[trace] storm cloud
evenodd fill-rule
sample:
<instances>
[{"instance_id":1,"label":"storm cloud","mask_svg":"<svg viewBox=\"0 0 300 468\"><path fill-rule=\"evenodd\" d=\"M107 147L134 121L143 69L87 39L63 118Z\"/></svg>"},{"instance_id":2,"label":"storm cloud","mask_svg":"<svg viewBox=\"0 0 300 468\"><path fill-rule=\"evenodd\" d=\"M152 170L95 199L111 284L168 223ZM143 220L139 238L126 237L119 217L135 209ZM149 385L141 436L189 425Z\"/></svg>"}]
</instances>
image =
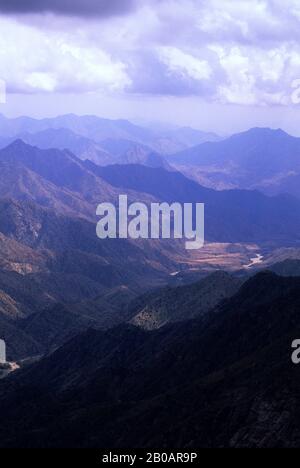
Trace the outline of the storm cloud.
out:
<instances>
[{"instance_id":1,"label":"storm cloud","mask_svg":"<svg viewBox=\"0 0 300 468\"><path fill-rule=\"evenodd\" d=\"M0 0L0 12L10 14L14 13L17 14L43 13L48 12L65 15L76 16L90 16L107 17L115 15L127 13L133 10L136 6L137 0L25 0Z\"/></svg>"}]
</instances>

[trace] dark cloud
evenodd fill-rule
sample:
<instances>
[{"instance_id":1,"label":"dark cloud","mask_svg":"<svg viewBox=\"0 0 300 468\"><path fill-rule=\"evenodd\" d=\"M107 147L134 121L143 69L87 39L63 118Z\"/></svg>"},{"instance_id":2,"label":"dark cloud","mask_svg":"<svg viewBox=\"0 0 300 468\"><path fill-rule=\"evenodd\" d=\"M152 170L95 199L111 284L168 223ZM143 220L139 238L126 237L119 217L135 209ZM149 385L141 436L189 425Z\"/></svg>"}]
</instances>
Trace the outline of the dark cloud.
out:
<instances>
[{"instance_id":1,"label":"dark cloud","mask_svg":"<svg viewBox=\"0 0 300 468\"><path fill-rule=\"evenodd\" d=\"M50 12L63 15L76 16L101 16L106 17L121 14L125 14L134 9L137 5L137 0L0 0L0 13L9 14L19 14L42 13Z\"/></svg>"}]
</instances>

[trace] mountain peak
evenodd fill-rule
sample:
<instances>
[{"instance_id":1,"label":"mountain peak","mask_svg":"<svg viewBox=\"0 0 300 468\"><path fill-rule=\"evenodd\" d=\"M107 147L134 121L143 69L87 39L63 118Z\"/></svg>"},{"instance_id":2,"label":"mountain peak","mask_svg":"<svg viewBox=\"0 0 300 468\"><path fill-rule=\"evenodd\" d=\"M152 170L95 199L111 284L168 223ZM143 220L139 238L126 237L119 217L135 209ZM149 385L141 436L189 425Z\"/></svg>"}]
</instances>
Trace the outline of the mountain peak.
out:
<instances>
[{"instance_id":1,"label":"mountain peak","mask_svg":"<svg viewBox=\"0 0 300 468\"><path fill-rule=\"evenodd\" d=\"M276 129L274 129L267 127L255 127L241 133L240 135L250 135L255 137L256 136L261 135L270 136L268 135L275 136L275 135L282 136L290 137L292 138L293 137L280 128Z\"/></svg>"},{"instance_id":2,"label":"mountain peak","mask_svg":"<svg viewBox=\"0 0 300 468\"><path fill-rule=\"evenodd\" d=\"M38 157L43 155L47 155L51 154L52 156L61 157L72 157L72 159L76 159L76 156L71 152L67 150L63 150L54 148L44 149L37 146L33 144L26 143L22 138L18 138L11 143L6 147L1 150L0 153L3 153L5 155L15 155L17 156L16 152L29 153L33 157Z\"/></svg>"},{"instance_id":3,"label":"mountain peak","mask_svg":"<svg viewBox=\"0 0 300 468\"><path fill-rule=\"evenodd\" d=\"M6 148L17 148L15 149L23 148L27 148L31 146L29 145L22 140L23 139L19 138L15 140Z\"/></svg>"}]
</instances>

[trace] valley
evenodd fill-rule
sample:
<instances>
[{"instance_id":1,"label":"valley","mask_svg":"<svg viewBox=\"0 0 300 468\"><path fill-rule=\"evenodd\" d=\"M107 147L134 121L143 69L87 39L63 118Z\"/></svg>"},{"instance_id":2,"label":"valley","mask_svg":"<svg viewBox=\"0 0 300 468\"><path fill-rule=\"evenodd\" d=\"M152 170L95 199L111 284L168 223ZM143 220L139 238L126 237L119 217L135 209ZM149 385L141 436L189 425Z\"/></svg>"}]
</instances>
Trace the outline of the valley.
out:
<instances>
[{"instance_id":1,"label":"valley","mask_svg":"<svg viewBox=\"0 0 300 468\"><path fill-rule=\"evenodd\" d=\"M300 230L300 203L292 199L270 198L254 192L217 192L204 188L177 172L135 164L100 167L89 161L83 162L69 151L38 149L18 139L0 152L0 163L4 171L0 180L0 307L3 338L7 341L10 360L22 359L48 352L87 328L109 328L132 318L128 310L131 301L144 292L168 285L175 286L194 282L216 271L240 272L246 275L247 266L264 268L272 264L272 252L296 243ZM102 201L115 203L120 193L127 194L129 200L138 200L147 204L154 202L204 202L206 206L206 240L204 248L198 251L186 251L182 241L166 240L134 240L129 239L100 241L96 236L96 206ZM268 260L259 264L252 259L261 254ZM268 233L268 225L272 230L272 238ZM257 206L254 218L253 206Z\"/></svg>"},{"instance_id":2,"label":"valley","mask_svg":"<svg viewBox=\"0 0 300 468\"><path fill-rule=\"evenodd\" d=\"M266 408L266 434L273 430L278 403L277 397L273 402L275 414L269 409L267 394L272 372L278 368L287 373L287 384L278 385L279 398L294 394L288 386L290 371L284 369L284 343L298 327L297 315L300 268L300 203L297 197L279 192L273 196L241 185L229 190L208 188L177 171L173 155L155 154L154 136L123 123L105 123L91 119L65 117L56 121L8 121L4 133L10 128L0 153L0 337L6 341L8 360L12 365L4 371L0 385L0 407L6 422L0 431L1 445L5 447L74 446L97 447L95 440L108 447L165 444L186 447L193 442L205 446L241 446L246 435L247 445L255 445L259 423L255 417L258 404ZM183 239L98 239L96 235L96 209L99 203L117 204L120 194L128 196L128 202L155 203L205 203L205 246L198 250L186 251ZM248 425L233 423L226 428L219 424L224 398L227 402L224 410L234 414L237 421L246 420ZM198 142L202 145L228 145L226 139L208 143ZM76 427L85 427L84 437L78 442ZM267 137L286 141L287 137L269 132ZM20 394L27 395L26 405L19 405ZM289 411L297 413L297 405L290 400ZM271 355L271 365L266 371L265 356ZM44 412L45 402L51 417L47 422ZM128 435L119 429L125 424L129 428ZM259 395L253 389L253 381L258 382ZM56 128L62 122L67 122L65 130ZM287 438L285 425L282 436L286 444ZM16 431L16 420L23 422ZM18 136L27 132L25 140ZM170 424L176 429L170 434ZM102 124L104 134L98 133Z\"/></svg>"}]
</instances>

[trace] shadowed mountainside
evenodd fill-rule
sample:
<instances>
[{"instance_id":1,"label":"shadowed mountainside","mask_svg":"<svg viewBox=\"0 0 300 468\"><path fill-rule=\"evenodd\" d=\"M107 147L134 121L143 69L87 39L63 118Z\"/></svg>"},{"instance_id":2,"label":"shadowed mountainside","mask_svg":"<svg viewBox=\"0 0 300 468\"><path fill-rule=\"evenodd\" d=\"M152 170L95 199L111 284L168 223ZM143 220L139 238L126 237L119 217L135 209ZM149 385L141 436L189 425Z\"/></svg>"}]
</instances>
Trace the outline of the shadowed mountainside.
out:
<instances>
[{"instance_id":1,"label":"shadowed mountainside","mask_svg":"<svg viewBox=\"0 0 300 468\"><path fill-rule=\"evenodd\" d=\"M140 297L135 301L131 305L130 309L135 315L131 322L134 325L146 330L150 330L159 328L169 323L183 321L195 318L206 314L224 300L232 296L238 291L244 280L230 276L229 274L222 272L217 272L194 284L176 288L167 288Z\"/></svg>"},{"instance_id":2,"label":"shadowed mountainside","mask_svg":"<svg viewBox=\"0 0 300 468\"><path fill-rule=\"evenodd\" d=\"M255 192L238 191L218 192L204 188L179 173L136 165L100 167L90 162L82 162L69 151L43 150L27 145L19 140L0 152L0 164L3 170L0 180L0 265L2 272L7 272L8 282L3 274L0 284L0 310L8 331L17 325L24 334L23 324L32 334L25 339L31 345L32 338L40 351L40 338L47 326L54 331L51 348L62 344L64 338L90 326L105 328L133 318L127 310L128 303L135 295L167 283L172 272L184 269L186 262L192 268L193 256L185 251L182 244L172 241L148 241L134 242L130 240L111 239L100 242L95 235L95 208L100 201L109 201L115 203L120 192L128 194L129 200L149 203L153 201L204 202L206 206L206 238L218 242L272 242L281 245L297 242L300 230L300 202L288 197L270 198ZM56 335L58 328L56 322L62 316L56 313L62 305L66 308L70 333L63 331L60 336ZM126 292L109 309L109 301L105 299L111 290ZM24 346L22 342L18 351L16 344L8 352L16 358L24 357ZM31 315L36 317L30 324L27 320ZM217 303L208 301L208 307ZM3 331L5 339L10 338ZM186 311L187 317L193 314Z\"/></svg>"},{"instance_id":3,"label":"shadowed mountainside","mask_svg":"<svg viewBox=\"0 0 300 468\"><path fill-rule=\"evenodd\" d=\"M288 196L268 197L256 191L234 190L222 191L220 192L205 188L178 172L171 172L155 168L149 168L137 165L129 166L121 166L117 165L105 167L99 167L90 162L85 162L86 167L102 178L108 183L118 189L127 190L142 191L168 203L176 202L183 203L190 202L195 203L200 202L205 203L205 235L207 241L224 242L255 242L259 243L288 242L288 237L293 244L299 243L300 211L300 204L298 200Z\"/></svg>"},{"instance_id":4,"label":"shadowed mountainside","mask_svg":"<svg viewBox=\"0 0 300 468\"><path fill-rule=\"evenodd\" d=\"M297 422L300 416L298 397L300 386L299 371L290 361L292 342L300 331L299 315L300 295L300 278L281 278L271 273L262 273L247 281L233 298L226 301L207 317L167 326L157 331L147 332L131 326L122 326L106 332L92 330L75 338L49 357L0 383L0 399L3 421L0 431L1 446L52 447L152 447L172 446L177 448L198 447L293 447L299 446L300 435Z\"/></svg>"}]
</instances>

